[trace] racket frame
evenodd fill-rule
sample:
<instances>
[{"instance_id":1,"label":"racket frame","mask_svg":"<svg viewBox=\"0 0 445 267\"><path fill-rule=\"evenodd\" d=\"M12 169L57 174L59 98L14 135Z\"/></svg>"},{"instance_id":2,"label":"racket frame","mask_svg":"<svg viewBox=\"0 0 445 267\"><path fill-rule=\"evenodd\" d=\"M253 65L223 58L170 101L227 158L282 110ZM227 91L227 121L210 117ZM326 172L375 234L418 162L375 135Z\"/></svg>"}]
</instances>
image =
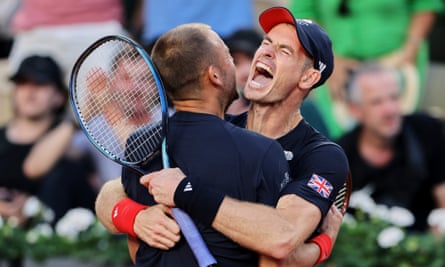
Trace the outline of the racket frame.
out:
<instances>
[{"instance_id":1,"label":"racket frame","mask_svg":"<svg viewBox=\"0 0 445 267\"><path fill-rule=\"evenodd\" d=\"M334 204L340 212L344 215L346 212L349 205L350 196L352 191L352 177L351 172L348 172L345 182L343 186L339 191L334 202Z\"/></svg>"},{"instance_id":2,"label":"racket frame","mask_svg":"<svg viewBox=\"0 0 445 267\"><path fill-rule=\"evenodd\" d=\"M159 73L154 64L141 45L129 38L121 35L109 35L99 39L89 46L79 57L75 63L72 70L69 84L70 96L70 102L76 118L80 123L79 124L82 130L86 135L89 140L99 151L110 159L119 164L138 172L139 174L144 175L144 171L139 166L150 161L157 153L156 152L159 148L159 147L139 162L129 162L122 159L118 159L113 153L111 153L103 146L91 135L89 130L83 121L79 109L77 108L78 103L75 91L77 84L77 75L85 60L90 54L100 46L109 41L119 40L132 45L143 59L151 72L158 91L160 103L162 120L162 132L163 140L159 145L161 147L163 165L165 168L169 167L169 158L167 152L167 144L166 140L168 123L168 103L167 98Z\"/></svg>"},{"instance_id":3,"label":"racket frame","mask_svg":"<svg viewBox=\"0 0 445 267\"><path fill-rule=\"evenodd\" d=\"M144 159L137 163L129 162L119 159L108 151L91 136L89 130L85 126L77 108L78 104L76 97L75 89L77 84L76 80L78 72L86 58L98 47L108 41L119 39L134 46L138 53L142 56L153 75L159 95L161 107L162 125L162 129L163 139L161 143L162 162L165 169L170 167L167 151L167 144L168 110L168 104L166 94L159 74L155 66L143 48L138 43L127 37L119 35L110 35L99 39L87 48L79 57L72 69L69 86L70 90L70 99L73 110L83 132L85 133L89 140L99 151L110 159L123 166L132 169L144 176L144 171L137 165L145 163L151 159L156 154L159 148L149 155ZM184 235L195 256L200 267L212 266L217 262L211 254L201 236L192 219L183 211L177 208L172 208L174 216L183 230Z\"/></svg>"}]
</instances>

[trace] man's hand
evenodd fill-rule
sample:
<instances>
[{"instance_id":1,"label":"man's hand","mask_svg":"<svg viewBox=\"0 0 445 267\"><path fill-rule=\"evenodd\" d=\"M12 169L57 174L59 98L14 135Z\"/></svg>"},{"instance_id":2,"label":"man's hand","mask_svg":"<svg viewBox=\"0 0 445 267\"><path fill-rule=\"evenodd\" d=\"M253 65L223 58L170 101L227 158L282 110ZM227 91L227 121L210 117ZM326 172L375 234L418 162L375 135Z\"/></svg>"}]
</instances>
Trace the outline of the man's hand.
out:
<instances>
[{"instance_id":1,"label":"man's hand","mask_svg":"<svg viewBox=\"0 0 445 267\"><path fill-rule=\"evenodd\" d=\"M179 226L173 218L170 208L163 205L155 205L141 211L135 216L134 231L139 238L152 247L165 250L172 248L180 239L180 230Z\"/></svg>"},{"instance_id":2,"label":"man's hand","mask_svg":"<svg viewBox=\"0 0 445 267\"><path fill-rule=\"evenodd\" d=\"M343 217L342 213L334 206L336 205L332 205L330 209L324 219L321 228L322 231L331 237L333 244L334 244L338 235L342 223Z\"/></svg>"},{"instance_id":3,"label":"man's hand","mask_svg":"<svg viewBox=\"0 0 445 267\"><path fill-rule=\"evenodd\" d=\"M160 171L150 173L150 174L141 177L140 182L143 185L147 187L149 192L154 198L157 203L172 207L175 206L174 199L174 194L177 187L181 180L186 177L184 173L178 168L168 168Z\"/></svg>"}]
</instances>

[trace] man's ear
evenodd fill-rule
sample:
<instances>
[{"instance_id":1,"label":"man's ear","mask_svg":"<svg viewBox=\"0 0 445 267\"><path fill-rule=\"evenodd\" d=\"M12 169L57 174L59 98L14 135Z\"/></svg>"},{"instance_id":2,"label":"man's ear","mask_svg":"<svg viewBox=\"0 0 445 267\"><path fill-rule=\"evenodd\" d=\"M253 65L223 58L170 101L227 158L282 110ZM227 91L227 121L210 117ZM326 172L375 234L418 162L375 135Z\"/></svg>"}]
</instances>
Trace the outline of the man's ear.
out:
<instances>
[{"instance_id":1,"label":"man's ear","mask_svg":"<svg viewBox=\"0 0 445 267\"><path fill-rule=\"evenodd\" d=\"M321 76L321 75L320 71L316 70L313 68L309 68L303 72L302 76L300 79L299 83L299 87L303 89L309 89L320 80Z\"/></svg>"},{"instance_id":2,"label":"man's ear","mask_svg":"<svg viewBox=\"0 0 445 267\"><path fill-rule=\"evenodd\" d=\"M207 75L210 82L218 86L222 86L221 73L219 68L215 66L211 65L208 69L207 71Z\"/></svg>"}]
</instances>

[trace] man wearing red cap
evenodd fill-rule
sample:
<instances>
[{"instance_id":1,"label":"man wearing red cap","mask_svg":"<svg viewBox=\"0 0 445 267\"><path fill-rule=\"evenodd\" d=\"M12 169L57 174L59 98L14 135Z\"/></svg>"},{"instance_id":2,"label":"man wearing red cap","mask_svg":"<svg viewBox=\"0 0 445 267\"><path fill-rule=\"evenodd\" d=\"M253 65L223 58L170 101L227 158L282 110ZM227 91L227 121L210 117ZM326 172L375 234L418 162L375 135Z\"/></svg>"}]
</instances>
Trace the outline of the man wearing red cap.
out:
<instances>
[{"instance_id":1,"label":"man wearing red cap","mask_svg":"<svg viewBox=\"0 0 445 267\"><path fill-rule=\"evenodd\" d=\"M202 207L217 207L209 216L214 216L211 226L242 245L263 255L259 264L279 264L291 266L301 265L303 259L308 266L320 262L328 257L332 248L332 236L325 234L319 235L311 240L320 247L321 252L312 249L317 246L308 245L307 249L311 250L302 257L301 250L296 250L313 234L332 205L338 191L344 183L349 169L345 154L339 146L331 142L308 124L301 115L300 106L311 90L323 84L333 71L333 58L330 39L317 24L307 20L295 20L287 8L275 7L267 10L260 15L260 24L267 35L255 54L249 77L245 89L245 96L253 102L248 112L228 119L235 124L276 139L281 143L290 166L292 181L284 187L276 209L253 203L243 202L224 196L205 194L206 190L185 191L184 187L191 180L178 169L169 169L143 176L140 182L148 185L157 202L170 206L174 205L185 210L193 217L202 217ZM171 248L174 244L174 237L169 241L168 225L158 239L152 237L153 225L141 224L142 215L147 218L149 209L145 209L132 217L124 219L134 221L134 231L141 234L140 238L150 241L152 246ZM105 205L97 209L99 218L111 229L116 230L115 225L109 223L111 213L99 195L98 203ZM315 185L323 182L322 190ZM338 218L338 210L331 210Z\"/></svg>"}]
</instances>

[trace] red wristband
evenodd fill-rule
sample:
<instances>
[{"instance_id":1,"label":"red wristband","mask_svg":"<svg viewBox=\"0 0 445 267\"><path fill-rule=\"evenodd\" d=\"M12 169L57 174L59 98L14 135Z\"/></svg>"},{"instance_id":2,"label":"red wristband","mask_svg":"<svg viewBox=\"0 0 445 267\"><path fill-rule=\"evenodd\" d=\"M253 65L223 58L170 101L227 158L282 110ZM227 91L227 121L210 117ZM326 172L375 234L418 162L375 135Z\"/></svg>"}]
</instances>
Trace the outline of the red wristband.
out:
<instances>
[{"instance_id":1,"label":"red wristband","mask_svg":"<svg viewBox=\"0 0 445 267\"><path fill-rule=\"evenodd\" d=\"M329 235L325 233L321 233L315 237L310 240L309 241L309 242L313 242L319 246L320 250L320 255L316 263L314 264L318 264L329 258L330 255L332 251L333 245L332 240Z\"/></svg>"},{"instance_id":2,"label":"red wristband","mask_svg":"<svg viewBox=\"0 0 445 267\"><path fill-rule=\"evenodd\" d=\"M113 208L112 213L112 221L117 230L123 233L129 234L130 236L137 237L133 227L136 215L142 210L150 206L143 205L137 202L136 202L129 198L124 198L117 203Z\"/></svg>"}]
</instances>

